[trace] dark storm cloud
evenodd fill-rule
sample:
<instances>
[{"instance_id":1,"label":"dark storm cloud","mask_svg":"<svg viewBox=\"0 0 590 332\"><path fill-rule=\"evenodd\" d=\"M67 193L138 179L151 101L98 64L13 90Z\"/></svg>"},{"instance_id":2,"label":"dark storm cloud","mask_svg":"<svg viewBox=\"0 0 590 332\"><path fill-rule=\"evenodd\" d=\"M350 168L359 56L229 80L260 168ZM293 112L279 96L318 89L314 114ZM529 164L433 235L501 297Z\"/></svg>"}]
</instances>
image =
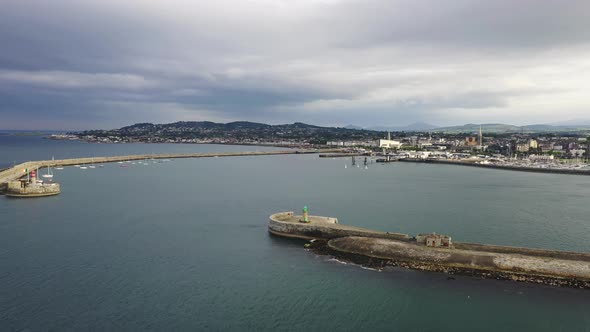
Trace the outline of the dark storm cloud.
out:
<instances>
[{"instance_id":1,"label":"dark storm cloud","mask_svg":"<svg viewBox=\"0 0 590 332\"><path fill-rule=\"evenodd\" d=\"M511 121L520 122L554 120L558 110L560 117L581 117L590 104L582 87L588 84L590 45L589 3L585 1L407 1L368 0L364 1L233 1L87 1L61 0L51 1L11 0L3 3L0 13L0 128L20 127L26 118L30 126L93 127L112 127L140 121L210 120L250 120L267 122L306 121L324 124L400 124L421 120L445 124L450 122Z\"/></svg>"}]
</instances>

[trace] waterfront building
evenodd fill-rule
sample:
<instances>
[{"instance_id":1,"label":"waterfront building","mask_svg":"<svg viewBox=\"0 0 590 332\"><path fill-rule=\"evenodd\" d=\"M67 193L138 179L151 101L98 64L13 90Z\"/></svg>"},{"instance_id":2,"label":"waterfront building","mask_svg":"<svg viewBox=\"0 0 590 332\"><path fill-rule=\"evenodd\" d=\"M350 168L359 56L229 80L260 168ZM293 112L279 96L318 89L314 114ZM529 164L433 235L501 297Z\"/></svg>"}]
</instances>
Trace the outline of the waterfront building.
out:
<instances>
[{"instance_id":1,"label":"waterfront building","mask_svg":"<svg viewBox=\"0 0 590 332\"><path fill-rule=\"evenodd\" d=\"M402 145L403 144L399 141L395 140L391 140L391 136L389 132L388 133L387 139L380 139L378 140L378 144L379 148L386 148L390 149L392 148L397 149L401 147Z\"/></svg>"},{"instance_id":2,"label":"waterfront building","mask_svg":"<svg viewBox=\"0 0 590 332\"><path fill-rule=\"evenodd\" d=\"M531 146L527 143L516 144L516 151L521 152L529 152L530 147Z\"/></svg>"},{"instance_id":3,"label":"waterfront building","mask_svg":"<svg viewBox=\"0 0 590 332\"><path fill-rule=\"evenodd\" d=\"M478 145L478 142L476 137L466 137L465 140L465 145L467 146L474 147Z\"/></svg>"},{"instance_id":4,"label":"waterfront building","mask_svg":"<svg viewBox=\"0 0 590 332\"><path fill-rule=\"evenodd\" d=\"M533 154L528 157L529 160L534 161L552 161L554 160L554 156L552 155L539 155Z\"/></svg>"},{"instance_id":5,"label":"waterfront building","mask_svg":"<svg viewBox=\"0 0 590 332\"><path fill-rule=\"evenodd\" d=\"M575 158L579 158L584 156L586 151L587 150L581 149L573 149L571 150L570 151L570 155Z\"/></svg>"},{"instance_id":6,"label":"waterfront building","mask_svg":"<svg viewBox=\"0 0 590 332\"><path fill-rule=\"evenodd\" d=\"M339 147L362 147L360 146L367 147L372 147L377 146L377 143L370 141L330 141L326 142L327 147L328 146Z\"/></svg>"}]
</instances>

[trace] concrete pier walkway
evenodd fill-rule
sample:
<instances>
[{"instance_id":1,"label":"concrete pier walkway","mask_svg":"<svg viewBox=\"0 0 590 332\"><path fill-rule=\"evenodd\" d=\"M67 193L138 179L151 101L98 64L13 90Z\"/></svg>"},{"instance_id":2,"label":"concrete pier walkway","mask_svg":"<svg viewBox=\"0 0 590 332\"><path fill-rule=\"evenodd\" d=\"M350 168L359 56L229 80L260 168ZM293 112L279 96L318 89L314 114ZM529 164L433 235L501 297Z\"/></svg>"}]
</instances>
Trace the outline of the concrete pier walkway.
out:
<instances>
[{"instance_id":1,"label":"concrete pier walkway","mask_svg":"<svg viewBox=\"0 0 590 332\"><path fill-rule=\"evenodd\" d=\"M97 164L136 160L155 159L195 158L248 156L278 155L299 154L314 154L322 152L340 152L340 149L331 149L327 150L279 150L251 152L229 152L213 153L155 154L130 155L120 156L78 158L55 160L31 161L19 164L7 169L0 171L0 190L7 182L19 179L27 174L22 171L25 169L34 169L48 167L66 166L90 164L92 163Z\"/></svg>"},{"instance_id":2,"label":"concrete pier walkway","mask_svg":"<svg viewBox=\"0 0 590 332\"><path fill-rule=\"evenodd\" d=\"M301 223L303 216L296 215L291 211L289 212L282 212L271 215L269 220L268 229L270 233L281 236L305 239L324 239L326 240L336 238L352 236L357 236L373 238L380 238L409 241L410 237L406 234L377 231L353 226L339 224L338 219L330 217L314 216L309 216L309 223Z\"/></svg>"}]
</instances>

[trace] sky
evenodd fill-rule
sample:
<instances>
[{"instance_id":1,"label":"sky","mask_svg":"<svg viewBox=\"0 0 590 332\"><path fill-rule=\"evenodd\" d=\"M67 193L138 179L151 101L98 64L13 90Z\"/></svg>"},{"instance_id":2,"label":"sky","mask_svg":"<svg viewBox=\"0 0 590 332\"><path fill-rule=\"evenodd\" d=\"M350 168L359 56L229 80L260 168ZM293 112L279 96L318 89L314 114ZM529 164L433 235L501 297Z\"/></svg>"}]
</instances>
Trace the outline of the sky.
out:
<instances>
[{"instance_id":1,"label":"sky","mask_svg":"<svg viewBox=\"0 0 590 332\"><path fill-rule=\"evenodd\" d=\"M276 124L298 122L330 126L401 126L416 122L425 122L442 126L469 123L507 123L519 125L545 123L572 123L590 120L590 0L445 0L142 0L0 0L0 129L109 129L140 122L208 121L225 122L241 120Z\"/></svg>"}]
</instances>

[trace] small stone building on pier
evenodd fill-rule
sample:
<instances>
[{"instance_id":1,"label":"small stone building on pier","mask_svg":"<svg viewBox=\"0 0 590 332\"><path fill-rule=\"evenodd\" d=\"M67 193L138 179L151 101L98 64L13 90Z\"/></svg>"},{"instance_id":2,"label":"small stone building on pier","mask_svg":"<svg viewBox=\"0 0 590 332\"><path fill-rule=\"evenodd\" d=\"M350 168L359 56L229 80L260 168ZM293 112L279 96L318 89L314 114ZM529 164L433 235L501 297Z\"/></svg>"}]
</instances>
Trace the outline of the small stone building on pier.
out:
<instances>
[{"instance_id":1,"label":"small stone building on pier","mask_svg":"<svg viewBox=\"0 0 590 332\"><path fill-rule=\"evenodd\" d=\"M418 234L416 237L416 243L424 245L428 247L432 247L453 248L451 236L440 234L433 233L429 234Z\"/></svg>"}]
</instances>

